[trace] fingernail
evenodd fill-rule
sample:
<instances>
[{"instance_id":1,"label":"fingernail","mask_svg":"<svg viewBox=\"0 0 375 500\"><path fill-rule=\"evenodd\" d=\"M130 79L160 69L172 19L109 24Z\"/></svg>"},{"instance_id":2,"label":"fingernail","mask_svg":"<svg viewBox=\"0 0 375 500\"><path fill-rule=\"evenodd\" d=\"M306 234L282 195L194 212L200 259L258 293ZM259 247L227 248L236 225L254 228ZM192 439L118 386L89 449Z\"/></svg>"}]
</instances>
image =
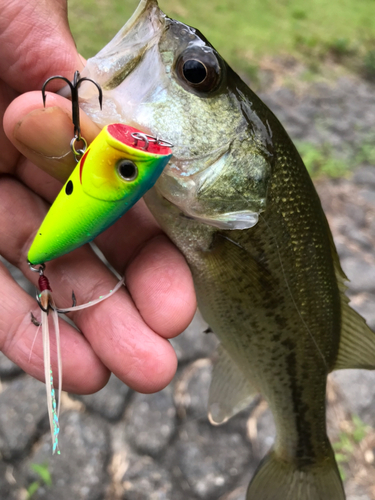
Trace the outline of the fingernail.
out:
<instances>
[{"instance_id":1,"label":"fingernail","mask_svg":"<svg viewBox=\"0 0 375 500\"><path fill-rule=\"evenodd\" d=\"M14 138L28 148L44 156L51 157L62 157L71 151L69 145L73 135L73 128L70 116L58 107L48 107L34 110L25 116L16 126L14 130Z\"/></svg>"}]
</instances>

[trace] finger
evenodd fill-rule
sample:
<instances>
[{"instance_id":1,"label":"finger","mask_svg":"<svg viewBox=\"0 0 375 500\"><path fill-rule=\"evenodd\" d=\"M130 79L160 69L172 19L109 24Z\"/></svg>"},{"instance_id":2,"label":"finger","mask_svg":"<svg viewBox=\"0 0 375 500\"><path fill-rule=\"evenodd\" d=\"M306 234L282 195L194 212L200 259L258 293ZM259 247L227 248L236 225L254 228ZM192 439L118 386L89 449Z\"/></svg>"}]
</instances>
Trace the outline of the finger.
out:
<instances>
[{"instance_id":1,"label":"finger","mask_svg":"<svg viewBox=\"0 0 375 500\"><path fill-rule=\"evenodd\" d=\"M0 162L0 173L11 172L13 167L17 162L20 155L19 151L11 144L9 140L6 136L2 127L0 129L0 149L1 153ZM12 100L16 97L15 91L11 89L8 85L1 81L0 82L0 116L3 116L7 107Z\"/></svg>"},{"instance_id":2,"label":"finger","mask_svg":"<svg viewBox=\"0 0 375 500\"><path fill-rule=\"evenodd\" d=\"M131 387L141 392L153 392L162 388L169 383L176 370L176 356L170 344L146 325L128 293L123 289L104 302L94 307L73 314L73 319L83 333L102 362L121 379ZM0 184L0 226L3 230L0 234L0 251L5 258L19 267L25 274L29 275L26 263L26 251L47 209L44 203L33 193L12 178L2 178ZM73 288L80 302L87 302L112 289L116 283L116 279L97 258L90 248L86 246L48 264L48 276L51 282L57 304L61 307L65 306ZM31 280L35 282L35 276L30 276ZM55 288L54 283L59 283Z\"/></svg>"},{"instance_id":3,"label":"finger","mask_svg":"<svg viewBox=\"0 0 375 500\"><path fill-rule=\"evenodd\" d=\"M196 302L191 274L184 258L165 235L160 235L147 242L128 267L125 274L127 286L139 310L147 324L151 325L154 330L164 337L171 338L182 332L190 324L196 309Z\"/></svg>"},{"instance_id":4,"label":"finger","mask_svg":"<svg viewBox=\"0 0 375 500\"><path fill-rule=\"evenodd\" d=\"M26 2L2 2L2 9L0 19L0 47L6 47L0 60L0 73L5 81L14 88L21 92L36 88L40 88L44 81L52 75L61 74L70 78L74 71L82 68L83 64L78 54L68 25L66 0L53 0L40 2L39 0L30 0ZM60 82L54 82L55 88L59 88Z\"/></svg>"},{"instance_id":5,"label":"finger","mask_svg":"<svg viewBox=\"0 0 375 500\"><path fill-rule=\"evenodd\" d=\"M1 283L0 292L0 350L26 372L39 380L44 381L43 349L41 332L36 336L37 328L31 321L31 311L36 318L40 318L40 310L35 301L15 283L4 265L0 263L0 279ZM96 355L87 341L79 332L64 321L60 321L61 335L61 346L63 373L63 389L75 393L88 393L95 392L105 385L109 377L109 372ZM52 370L57 373L57 359L55 338L51 337L51 354Z\"/></svg>"},{"instance_id":6,"label":"finger","mask_svg":"<svg viewBox=\"0 0 375 500\"><path fill-rule=\"evenodd\" d=\"M191 273L185 260L181 254L159 228L142 200L110 228L95 240L97 244L107 259L121 275L125 275L127 286L137 307L147 324L160 335L166 338L171 338L181 333L190 323L196 310L196 300L194 286Z\"/></svg>"},{"instance_id":7,"label":"finger","mask_svg":"<svg viewBox=\"0 0 375 500\"><path fill-rule=\"evenodd\" d=\"M21 153L33 163L53 177L64 183L76 164L73 154L70 148L70 143L73 136L73 127L71 115L72 102L56 94L47 93L46 108L43 107L41 92L30 92L20 96L11 103L4 115L4 129L8 138ZM100 128L89 119L83 110L80 115L82 135L89 144L99 132Z\"/></svg>"}]
</instances>

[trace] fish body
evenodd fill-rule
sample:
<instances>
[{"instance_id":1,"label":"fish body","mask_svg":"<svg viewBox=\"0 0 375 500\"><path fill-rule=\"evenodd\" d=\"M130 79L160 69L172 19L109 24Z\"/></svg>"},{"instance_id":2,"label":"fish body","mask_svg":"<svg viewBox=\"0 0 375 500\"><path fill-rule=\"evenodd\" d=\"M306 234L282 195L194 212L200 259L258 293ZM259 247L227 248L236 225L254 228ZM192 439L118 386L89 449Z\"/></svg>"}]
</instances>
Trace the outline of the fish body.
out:
<instances>
[{"instance_id":1,"label":"fish body","mask_svg":"<svg viewBox=\"0 0 375 500\"><path fill-rule=\"evenodd\" d=\"M33 265L43 263L65 254L90 241L111 225L137 202L154 184L171 157L171 148L150 141L146 150L146 141L134 139L133 135L144 138L137 129L120 124L110 124L104 128L87 149L52 205L36 235L28 254L28 261Z\"/></svg>"},{"instance_id":2,"label":"fish body","mask_svg":"<svg viewBox=\"0 0 375 500\"><path fill-rule=\"evenodd\" d=\"M375 337L362 318L350 308L345 293L345 276L341 269L328 224L312 182L295 147L277 118L232 70L200 32L166 16L160 11L155 0L143 0L130 20L109 45L88 62L82 75L100 82L104 95L103 114L96 114L95 95L82 89L84 110L102 126L115 119L147 130L154 135L161 135L175 144L173 157L154 187L145 195L146 203L161 226L185 256L193 275L200 310L221 342L214 367L209 399L209 418L215 424L223 423L247 404L260 391L268 402L274 416L277 433L274 447L261 463L248 489L246 500L343 500L345 495L332 449L326 434L325 411L326 377L331 370L341 368L375 368Z\"/></svg>"}]
</instances>

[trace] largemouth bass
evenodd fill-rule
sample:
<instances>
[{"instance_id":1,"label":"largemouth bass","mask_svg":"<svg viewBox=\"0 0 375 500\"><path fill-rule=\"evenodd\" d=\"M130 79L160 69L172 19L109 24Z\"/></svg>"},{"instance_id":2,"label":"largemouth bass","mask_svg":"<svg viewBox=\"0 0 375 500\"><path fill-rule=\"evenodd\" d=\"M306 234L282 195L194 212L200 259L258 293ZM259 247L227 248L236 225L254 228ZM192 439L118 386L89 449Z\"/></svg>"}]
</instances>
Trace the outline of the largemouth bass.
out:
<instances>
[{"instance_id":1,"label":"largemouth bass","mask_svg":"<svg viewBox=\"0 0 375 500\"><path fill-rule=\"evenodd\" d=\"M273 448L261 463L248 488L246 500L343 500L345 495L332 449L326 434L325 399L327 374L336 368L375 368L375 336L362 318L349 307L345 292L345 282L328 224L316 192L299 154L278 119L226 63L200 32L163 14L154 0L142 0L134 15L110 43L88 63L81 75L93 79L102 86L104 95L103 112L97 112L96 96L89 86L81 85L82 108L98 123L124 122L175 143L174 155L153 189L146 194L146 202L161 226L186 257L193 275L200 310L221 342L214 369L209 398L209 419L216 424L224 422L245 406L256 393L261 392L271 408L276 423L277 437Z\"/></svg>"}]
</instances>

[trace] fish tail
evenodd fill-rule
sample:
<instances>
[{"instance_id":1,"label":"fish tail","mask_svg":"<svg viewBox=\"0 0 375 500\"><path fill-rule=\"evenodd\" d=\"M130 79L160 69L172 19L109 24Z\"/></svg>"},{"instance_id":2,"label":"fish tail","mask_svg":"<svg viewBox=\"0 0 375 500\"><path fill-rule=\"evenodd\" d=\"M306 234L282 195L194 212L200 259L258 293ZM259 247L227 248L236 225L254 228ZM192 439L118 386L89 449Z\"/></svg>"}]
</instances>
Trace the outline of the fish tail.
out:
<instances>
[{"instance_id":1,"label":"fish tail","mask_svg":"<svg viewBox=\"0 0 375 500\"><path fill-rule=\"evenodd\" d=\"M324 459L319 463L311 465L299 467L295 461L287 461L278 457L275 451L271 451L261 462L248 488L246 500L345 500L345 493L332 449L331 454Z\"/></svg>"}]
</instances>

